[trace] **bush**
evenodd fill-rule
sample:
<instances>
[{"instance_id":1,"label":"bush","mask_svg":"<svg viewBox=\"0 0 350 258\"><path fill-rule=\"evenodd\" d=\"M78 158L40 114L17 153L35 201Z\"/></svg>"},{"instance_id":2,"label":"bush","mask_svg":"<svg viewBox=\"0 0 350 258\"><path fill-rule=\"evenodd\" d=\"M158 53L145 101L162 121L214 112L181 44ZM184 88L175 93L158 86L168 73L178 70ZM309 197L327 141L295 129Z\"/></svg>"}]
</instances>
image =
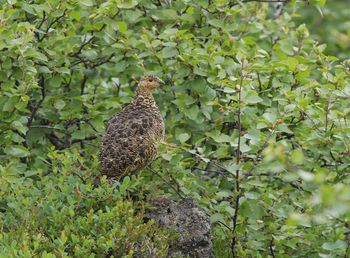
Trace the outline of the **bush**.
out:
<instances>
[{"instance_id":1,"label":"bush","mask_svg":"<svg viewBox=\"0 0 350 258\"><path fill-rule=\"evenodd\" d=\"M145 254L147 246L161 256L166 253L168 233L142 222L143 195L147 200L158 194L192 196L211 214L215 249L217 257L329 257L346 256L349 251L349 242L346 238L350 213L349 160L349 106L350 82L349 61L325 54L326 45L313 39L306 25L297 23L300 7L322 9L325 0L311 0L312 6L303 1L289 1L280 16L275 17L276 9L274 4L246 1L162 1L140 0L110 1L89 0L69 1L13 1L3 3L0 15L1 36L0 109L0 190L1 246L5 256L48 255L67 255L86 256L93 252L96 256L112 252L118 255ZM160 176L144 172L110 188L106 183L93 190L92 184L98 172L97 157L98 145L107 120L131 100L136 80L145 73L157 74L168 83L154 94L166 124L167 141L161 147L160 159L151 164ZM133 204L128 197L131 193L141 200ZM137 245L144 240L148 245Z\"/></svg>"},{"instance_id":2,"label":"bush","mask_svg":"<svg viewBox=\"0 0 350 258\"><path fill-rule=\"evenodd\" d=\"M110 187L108 183L104 180L99 187L94 189L91 183L86 183L81 180L88 171L79 170L74 163L68 163L77 156L72 155L67 157L56 152L51 152L52 158L63 161L54 165L60 169L52 172L50 176L39 174L35 175L35 181L30 177L20 180L14 179L6 183L2 181L2 203L0 243L0 257L30 257L34 256L51 257L62 257L67 255L77 257L103 257L108 254L117 257L150 257L154 255L161 257L166 256L170 234L154 226L152 219L144 224L143 215L143 204L139 202L134 203L123 198L122 192ZM133 187L127 179L120 185L120 189L127 188L131 191Z\"/></svg>"}]
</instances>

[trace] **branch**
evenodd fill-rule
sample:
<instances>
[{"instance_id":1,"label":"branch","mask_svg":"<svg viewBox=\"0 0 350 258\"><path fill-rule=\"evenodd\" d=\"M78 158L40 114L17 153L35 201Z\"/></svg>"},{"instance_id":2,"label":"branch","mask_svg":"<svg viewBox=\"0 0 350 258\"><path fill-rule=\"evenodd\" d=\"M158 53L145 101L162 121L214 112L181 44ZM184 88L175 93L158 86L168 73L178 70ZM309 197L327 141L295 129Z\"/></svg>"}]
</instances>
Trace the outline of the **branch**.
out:
<instances>
[{"instance_id":1,"label":"branch","mask_svg":"<svg viewBox=\"0 0 350 258\"><path fill-rule=\"evenodd\" d=\"M274 253L273 246L273 239L272 237L269 245L269 248L272 258L275 258L276 257Z\"/></svg>"},{"instance_id":2,"label":"branch","mask_svg":"<svg viewBox=\"0 0 350 258\"><path fill-rule=\"evenodd\" d=\"M218 223L223 226L230 231L231 231L231 228L227 225L224 223L220 221L215 222Z\"/></svg>"},{"instance_id":3,"label":"branch","mask_svg":"<svg viewBox=\"0 0 350 258\"><path fill-rule=\"evenodd\" d=\"M40 42L46 37L51 27L56 23L62 18L66 15L67 9L65 9L62 15L57 17L57 18L52 21L47 27L43 36L37 40Z\"/></svg>"},{"instance_id":4,"label":"branch","mask_svg":"<svg viewBox=\"0 0 350 258\"><path fill-rule=\"evenodd\" d=\"M47 125L31 125L30 128L34 128L45 129L50 129L54 130L65 131L64 129L57 128L53 126Z\"/></svg>"},{"instance_id":5,"label":"branch","mask_svg":"<svg viewBox=\"0 0 350 258\"><path fill-rule=\"evenodd\" d=\"M319 129L315 122L314 121L307 113L307 112L302 109L298 106L297 107L301 113L305 115L310 121L312 124L313 128L319 132L319 133L323 134L323 131Z\"/></svg>"},{"instance_id":6,"label":"branch","mask_svg":"<svg viewBox=\"0 0 350 258\"><path fill-rule=\"evenodd\" d=\"M211 170L205 169L195 166L191 167L191 168L199 170L206 172L209 172L216 173L222 176L226 179L227 179L227 176L222 172L218 170Z\"/></svg>"},{"instance_id":7,"label":"branch","mask_svg":"<svg viewBox=\"0 0 350 258\"><path fill-rule=\"evenodd\" d=\"M91 136L87 137L83 139L73 139L71 142L71 144L79 143L87 141L89 141L93 140L97 138L97 136Z\"/></svg>"},{"instance_id":8,"label":"branch","mask_svg":"<svg viewBox=\"0 0 350 258\"><path fill-rule=\"evenodd\" d=\"M71 53L68 55L74 57L78 57L79 55L82 51L85 46L92 42L95 38L94 34L89 40L83 43L80 47L77 52Z\"/></svg>"},{"instance_id":9,"label":"branch","mask_svg":"<svg viewBox=\"0 0 350 258\"><path fill-rule=\"evenodd\" d=\"M70 137L72 137L68 134L65 134L64 140L63 140L58 137L53 133L49 133L51 134L47 134L46 136L53 145L54 145L56 149L61 150L69 147L77 143L82 143L86 141L90 141L95 139L98 137L96 136L90 136L83 139L74 139L70 141Z\"/></svg>"},{"instance_id":10,"label":"branch","mask_svg":"<svg viewBox=\"0 0 350 258\"><path fill-rule=\"evenodd\" d=\"M100 32L106 27L106 23L102 25L101 28L100 28L96 30L91 32L91 38L87 41L83 40L85 41L79 48L76 52L70 53L67 55L74 57L80 58L79 55L82 52L83 48L93 41L95 38L94 32ZM119 16L120 11L119 9L111 18L112 19L114 19L118 14ZM86 35L85 38L86 40Z\"/></svg>"},{"instance_id":11,"label":"branch","mask_svg":"<svg viewBox=\"0 0 350 258\"><path fill-rule=\"evenodd\" d=\"M151 168L149 167L151 166L147 166L146 169L147 169L151 172L156 175L171 188L173 189L176 194L178 194L181 199L185 199L185 197L171 184L166 180L165 180L161 174Z\"/></svg>"},{"instance_id":12,"label":"branch","mask_svg":"<svg viewBox=\"0 0 350 258\"><path fill-rule=\"evenodd\" d=\"M54 145L56 149L61 150L65 148L66 148L66 144L61 140L53 133L49 134L47 134L46 137L48 138L52 145Z\"/></svg>"},{"instance_id":13,"label":"branch","mask_svg":"<svg viewBox=\"0 0 350 258\"><path fill-rule=\"evenodd\" d=\"M260 3L287 3L290 1L288 0L244 0L240 1L236 0L238 1L233 2L235 1L230 1L229 6L230 7L232 7L241 3L257 2Z\"/></svg>"},{"instance_id":14,"label":"branch","mask_svg":"<svg viewBox=\"0 0 350 258\"><path fill-rule=\"evenodd\" d=\"M91 68L94 68L99 66L110 61L114 56L114 53L111 54L111 55L99 58L97 61L98 61L97 63L93 63L91 66Z\"/></svg>"},{"instance_id":15,"label":"branch","mask_svg":"<svg viewBox=\"0 0 350 258\"><path fill-rule=\"evenodd\" d=\"M288 0L245 0L240 2L244 3L253 2L269 3L287 3L290 1Z\"/></svg>"},{"instance_id":16,"label":"branch","mask_svg":"<svg viewBox=\"0 0 350 258\"><path fill-rule=\"evenodd\" d=\"M30 128L35 117L37 113L37 112L41 106L46 96L45 84L44 77L41 73L40 75L39 82L39 84L41 88L41 93L42 97L41 98L35 107L32 109L31 114L29 118L27 123L27 127Z\"/></svg>"},{"instance_id":17,"label":"branch","mask_svg":"<svg viewBox=\"0 0 350 258\"><path fill-rule=\"evenodd\" d=\"M81 63L84 63L85 66L92 69L97 67L108 62L114 57L114 53L108 56L105 56L97 58L94 60L92 60L84 59L79 56L76 57L78 60L73 63L72 63L70 68L72 68L77 65Z\"/></svg>"},{"instance_id":18,"label":"branch","mask_svg":"<svg viewBox=\"0 0 350 258\"><path fill-rule=\"evenodd\" d=\"M212 164L217 167L229 173L231 173L231 171L229 170L224 166L218 162L204 157L198 153L197 154L196 150L187 149L184 147L162 141L161 143L168 147L174 148L175 149L179 149L188 153L189 153L198 158L207 164L209 163Z\"/></svg>"},{"instance_id":19,"label":"branch","mask_svg":"<svg viewBox=\"0 0 350 258\"><path fill-rule=\"evenodd\" d=\"M84 95L85 91L85 87L88 77L85 75L84 74L83 81L82 79L80 90L81 90L80 94L83 95Z\"/></svg>"},{"instance_id":20,"label":"branch","mask_svg":"<svg viewBox=\"0 0 350 258\"><path fill-rule=\"evenodd\" d=\"M326 108L325 121L325 132L329 131L328 130L328 125L329 115L330 107L329 109L330 103L330 99L329 101L328 99Z\"/></svg>"},{"instance_id":21,"label":"branch","mask_svg":"<svg viewBox=\"0 0 350 258\"><path fill-rule=\"evenodd\" d=\"M38 32L39 30L40 32L41 27L46 20L47 20L46 16L46 12L44 11L43 10L43 15L42 19L37 28L38 31L36 32L35 31L35 35L38 41L40 40L39 32Z\"/></svg>"},{"instance_id":22,"label":"branch","mask_svg":"<svg viewBox=\"0 0 350 258\"><path fill-rule=\"evenodd\" d=\"M244 64L245 60L246 59L242 58L241 63L241 78L239 87L238 100L237 122L238 130L238 145L236 155L236 164L238 165L240 164L241 152L240 150L241 146L241 133L242 129L241 120L241 111L242 89L244 80L245 70ZM235 250L237 242L236 232L237 224L239 209L241 193L240 191L239 172L239 165L238 167L235 176L236 189L237 193L234 204L235 208L233 209L235 210L233 218L233 222L232 235L233 235L231 245L232 256L236 258L236 254Z\"/></svg>"},{"instance_id":23,"label":"branch","mask_svg":"<svg viewBox=\"0 0 350 258\"><path fill-rule=\"evenodd\" d=\"M344 233L346 239L347 245L344 256L344 258L349 258L350 244L350 231L348 231Z\"/></svg>"},{"instance_id":24,"label":"branch","mask_svg":"<svg viewBox=\"0 0 350 258\"><path fill-rule=\"evenodd\" d=\"M259 86L259 90L261 93L262 89L262 82L261 81L259 72L257 70L256 74L257 72L257 77Z\"/></svg>"},{"instance_id":25,"label":"branch","mask_svg":"<svg viewBox=\"0 0 350 258\"><path fill-rule=\"evenodd\" d=\"M309 194L313 193L311 192L308 190L307 190L300 185L296 184L298 183L285 181L283 179L273 174L269 173L265 173L255 174L251 173L251 172L253 169L248 173L244 174L245 179L246 178L251 177L259 177L264 176L272 178L278 180L283 183L287 183L292 187L298 190L300 190Z\"/></svg>"}]
</instances>

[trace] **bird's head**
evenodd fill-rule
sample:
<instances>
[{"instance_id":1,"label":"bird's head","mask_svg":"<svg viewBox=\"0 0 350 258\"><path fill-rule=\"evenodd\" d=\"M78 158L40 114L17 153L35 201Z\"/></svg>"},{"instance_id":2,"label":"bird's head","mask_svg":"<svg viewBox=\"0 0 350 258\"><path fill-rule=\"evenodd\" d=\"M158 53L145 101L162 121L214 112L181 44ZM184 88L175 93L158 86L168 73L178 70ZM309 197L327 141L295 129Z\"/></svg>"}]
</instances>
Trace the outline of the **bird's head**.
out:
<instances>
[{"instance_id":1,"label":"bird's head","mask_svg":"<svg viewBox=\"0 0 350 258\"><path fill-rule=\"evenodd\" d=\"M152 75L148 75L150 76L145 76L141 78L138 84L138 87L144 89L142 90L151 91L154 89L158 87L162 84L164 84L164 81L157 77Z\"/></svg>"}]
</instances>

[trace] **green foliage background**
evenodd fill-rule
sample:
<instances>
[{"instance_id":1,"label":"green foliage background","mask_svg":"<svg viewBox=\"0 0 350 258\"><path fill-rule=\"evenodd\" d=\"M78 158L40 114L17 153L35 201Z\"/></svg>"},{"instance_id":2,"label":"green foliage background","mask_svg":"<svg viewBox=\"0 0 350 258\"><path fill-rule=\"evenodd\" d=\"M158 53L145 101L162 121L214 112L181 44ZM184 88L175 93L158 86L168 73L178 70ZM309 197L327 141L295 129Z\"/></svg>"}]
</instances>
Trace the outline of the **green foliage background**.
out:
<instances>
[{"instance_id":1,"label":"green foliage background","mask_svg":"<svg viewBox=\"0 0 350 258\"><path fill-rule=\"evenodd\" d=\"M0 20L0 163L0 257L26 257L33 256L52 257L73 256L77 257L100 256L113 253L117 257L139 255L146 258L152 252L160 257L166 255L170 233L142 221L143 196L149 199L156 195L193 196L211 216L216 257L348 257L349 253L350 183L350 132L349 121L350 73L349 48L350 27L348 21L331 23L323 32L309 17L323 18L313 10L323 11L326 19L339 18L336 6L347 8L346 1L333 1L325 5L325 0L313 0L310 5L303 1L289 1L280 17L275 17L275 4L245 1L200 0L154 1L148 0L108 1L90 0L68 1L1 1ZM92 185L98 173L98 145L107 120L131 100L137 79L149 73L158 75L168 83L154 94L166 123L166 143L160 147L160 158L151 165L161 177L145 172L125 178L123 182L110 186L103 179L100 186L94 189ZM129 195L138 196L139 201L131 202ZM341 40L336 41L332 35L338 35Z\"/></svg>"}]
</instances>

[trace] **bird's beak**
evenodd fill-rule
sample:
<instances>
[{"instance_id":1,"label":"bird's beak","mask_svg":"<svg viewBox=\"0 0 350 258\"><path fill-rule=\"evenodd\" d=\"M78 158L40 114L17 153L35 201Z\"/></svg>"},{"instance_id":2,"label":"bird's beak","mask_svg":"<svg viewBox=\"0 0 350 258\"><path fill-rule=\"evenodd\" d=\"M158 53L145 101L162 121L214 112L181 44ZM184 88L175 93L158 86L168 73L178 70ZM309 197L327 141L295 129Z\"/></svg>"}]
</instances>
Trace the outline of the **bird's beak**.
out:
<instances>
[{"instance_id":1,"label":"bird's beak","mask_svg":"<svg viewBox=\"0 0 350 258\"><path fill-rule=\"evenodd\" d=\"M160 84L164 84L166 83L162 80L158 78Z\"/></svg>"}]
</instances>

